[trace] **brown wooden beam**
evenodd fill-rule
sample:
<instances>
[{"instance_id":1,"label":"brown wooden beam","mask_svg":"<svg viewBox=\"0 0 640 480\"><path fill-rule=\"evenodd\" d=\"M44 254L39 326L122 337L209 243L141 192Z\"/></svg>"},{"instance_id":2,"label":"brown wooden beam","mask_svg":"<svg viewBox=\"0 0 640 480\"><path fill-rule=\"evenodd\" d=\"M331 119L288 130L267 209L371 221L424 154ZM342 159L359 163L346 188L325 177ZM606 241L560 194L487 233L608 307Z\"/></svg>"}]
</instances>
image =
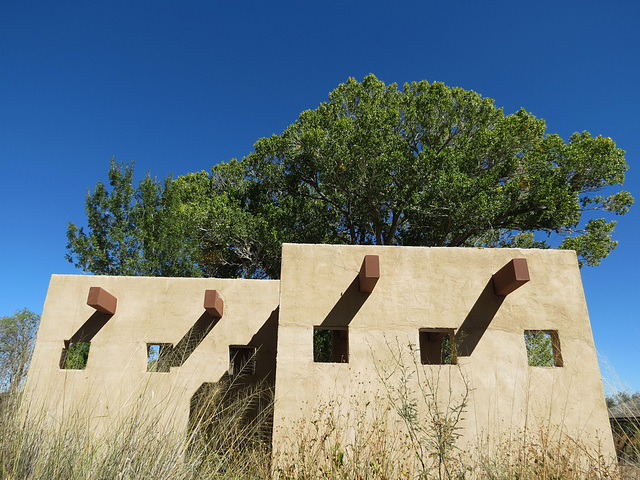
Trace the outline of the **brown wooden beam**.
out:
<instances>
[{"instance_id":1,"label":"brown wooden beam","mask_svg":"<svg viewBox=\"0 0 640 480\"><path fill-rule=\"evenodd\" d=\"M359 292L371 293L377 282L380 277L379 256L377 255L365 255L359 274Z\"/></svg>"},{"instance_id":2,"label":"brown wooden beam","mask_svg":"<svg viewBox=\"0 0 640 480\"><path fill-rule=\"evenodd\" d=\"M223 314L224 303L222 298L216 290L205 290L204 305L205 309L209 315L215 318L221 318Z\"/></svg>"},{"instance_id":3,"label":"brown wooden beam","mask_svg":"<svg viewBox=\"0 0 640 480\"><path fill-rule=\"evenodd\" d=\"M87 304L101 313L111 315L115 314L117 305L117 298L102 288L100 287L90 287L90 288L87 300Z\"/></svg>"},{"instance_id":4,"label":"brown wooden beam","mask_svg":"<svg viewBox=\"0 0 640 480\"><path fill-rule=\"evenodd\" d=\"M525 258L514 258L492 276L495 295L506 296L530 280L527 261Z\"/></svg>"}]
</instances>

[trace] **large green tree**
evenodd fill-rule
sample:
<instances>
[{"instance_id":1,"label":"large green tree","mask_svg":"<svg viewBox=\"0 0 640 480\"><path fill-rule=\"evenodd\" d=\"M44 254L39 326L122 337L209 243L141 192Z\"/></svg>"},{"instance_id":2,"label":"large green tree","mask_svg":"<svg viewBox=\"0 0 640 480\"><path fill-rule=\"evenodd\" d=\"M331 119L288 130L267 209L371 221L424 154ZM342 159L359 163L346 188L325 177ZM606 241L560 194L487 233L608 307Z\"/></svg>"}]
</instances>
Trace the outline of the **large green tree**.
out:
<instances>
[{"instance_id":1,"label":"large green tree","mask_svg":"<svg viewBox=\"0 0 640 480\"><path fill-rule=\"evenodd\" d=\"M627 167L623 151L610 139L584 132L574 134L566 141L554 134L547 134L545 122L522 109L509 115L475 92L424 81L403 85L386 85L371 74L361 82L351 79L337 87L317 109L306 111L281 134L258 140L249 156L214 166L210 175L202 172L166 180L162 186L148 176L137 189L132 188L129 167L119 167L111 195L100 183L86 201L90 233L85 234L71 223L69 233L71 254L79 265L97 273L127 273L267 277L278 277L282 242L333 243L394 245L568 248L576 250L581 264L596 265L617 245L612 238L615 221L590 213L586 222L582 213L601 210L607 215L624 215L634 200L629 193L613 189L623 183ZM166 267L177 261L181 268Z\"/></svg>"},{"instance_id":2,"label":"large green tree","mask_svg":"<svg viewBox=\"0 0 640 480\"><path fill-rule=\"evenodd\" d=\"M320 219L330 218L329 227L335 232L340 242L357 244L449 246L551 246L536 233L557 234L567 238L558 246L577 250L582 263L597 265L616 245L611 236L615 222L598 218L581 225L581 214L587 210L602 210L618 214L625 214L633 200L628 192L622 191L603 196L596 193L603 189L623 182L627 167L623 153L610 138L594 137L587 132L572 135L567 143L557 135L545 135L545 122L522 110L507 116L490 100L474 92L425 81L409 84L400 89L394 84L388 86L370 74L361 83L351 78L331 93L328 101L314 110L303 112L298 120L281 134L259 140L246 160L252 174L291 196L311 199Z\"/></svg>"},{"instance_id":3,"label":"large green tree","mask_svg":"<svg viewBox=\"0 0 640 480\"><path fill-rule=\"evenodd\" d=\"M67 228L68 250L67 259L83 270L98 274L113 275L182 276L199 276L201 272L198 265L200 254L198 227L198 218L192 216L194 202L199 202L202 193L196 190L190 177L174 179L168 176L162 183L148 173L135 187L133 180L133 164L118 164L112 158L108 175L110 189L100 181L86 196L87 231L71 222Z\"/></svg>"}]
</instances>

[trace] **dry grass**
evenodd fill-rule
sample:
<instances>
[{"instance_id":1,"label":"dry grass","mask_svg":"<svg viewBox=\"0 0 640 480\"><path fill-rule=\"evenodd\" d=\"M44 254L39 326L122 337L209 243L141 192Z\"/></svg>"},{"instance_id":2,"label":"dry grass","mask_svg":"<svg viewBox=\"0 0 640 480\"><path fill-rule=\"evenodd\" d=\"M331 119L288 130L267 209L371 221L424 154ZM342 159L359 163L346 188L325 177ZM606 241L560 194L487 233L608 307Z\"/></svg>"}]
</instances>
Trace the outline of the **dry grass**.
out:
<instances>
[{"instance_id":1,"label":"dry grass","mask_svg":"<svg viewBox=\"0 0 640 480\"><path fill-rule=\"evenodd\" d=\"M473 450L457 445L455 437L449 439L444 458L443 449L428 441L439 439L435 423L424 425L410 435L411 424L400 418L386 394L368 398L356 395L348 399L330 401L314 411L314 418L290 427L287 450L274 453L274 468L271 463L268 409L255 408L266 399L264 390L252 389L244 391L214 387L204 393L197 412L193 415L189 434L165 431L158 421L141 416L134 416L112 427L98 439L81 418L69 418L58 424L32 412L27 421L19 412L20 395L15 392L4 396L0 410L0 479L257 479L277 478L285 480L372 479L428 479L557 480L618 478L616 468L602 457L589 453L577 439L552 435L545 431L523 434L516 440L494 443L481 443ZM620 471L624 479L639 478L637 466L624 466ZM448 468L441 468L444 459Z\"/></svg>"},{"instance_id":2,"label":"dry grass","mask_svg":"<svg viewBox=\"0 0 640 480\"><path fill-rule=\"evenodd\" d=\"M572 438L547 428L510 435L510 440L482 439L473 447L458 444L459 423L465 415L469 392L438 391L439 380L421 377L416 390L409 388L418 372L411 356L404 357L400 350L390 370L380 371L382 389L365 394L363 385L355 385L353 393L345 398L332 399L318 406L310 417L286 427L286 444L277 452L271 452L272 391L264 386L243 387L221 383L208 385L195 396L191 406L190 428L187 433L168 430L161 419L141 414L134 414L109 426L106 432L97 436L83 416L52 419L37 411L23 412L20 391L14 390L0 396L0 479L106 479L180 479L381 480L466 480L591 480L611 478L640 479L638 443L634 443L620 468L586 445L585 439ZM428 415L419 414L426 405ZM636 426L635 439L640 437Z\"/></svg>"},{"instance_id":3,"label":"dry grass","mask_svg":"<svg viewBox=\"0 0 640 480\"><path fill-rule=\"evenodd\" d=\"M366 402L354 397L346 403L331 401L314 411L314 420L291 426L288 431L289 444L281 451L274 454L275 477L284 480L326 480L330 479L353 480L377 479L382 480L407 479L433 480L456 479L509 480L598 480L618 477L618 469L611 459L594 452L576 439L543 430L513 435L511 440L497 442L493 439L482 442L472 448L458 445L455 440L446 447L446 453L434 442L442 437L435 425L424 425L420 433L432 446L430 450L416 444L415 434L409 434L405 421L394 421L395 412L385 397L378 397ZM625 470L625 479L632 479L631 470Z\"/></svg>"},{"instance_id":4,"label":"dry grass","mask_svg":"<svg viewBox=\"0 0 640 480\"><path fill-rule=\"evenodd\" d=\"M628 419L612 420L612 425L613 435L620 466L621 477L626 480L636 479L640 480L640 420L636 417L635 421ZM627 412L629 418L633 417L638 413L634 407L633 412L630 408ZM625 407L624 403L617 408L624 413Z\"/></svg>"},{"instance_id":5,"label":"dry grass","mask_svg":"<svg viewBox=\"0 0 640 480\"><path fill-rule=\"evenodd\" d=\"M284 480L325 480L406 479L435 480L462 479L495 480L596 480L619 477L619 470L614 459L598 450L598 439L575 438L563 433L562 428L540 418L538 429L519 432L511 431L508 439L492 438L478 439L475 445L461 444L461 430L469 397L468 385L461 391L451 391L452 379L438 375L454 375L454 368L430 369L434 377L425 376L423 369L418 368L414 352L403 350L397 343L388 345L394 352L394 363L378 370L382 388L376 392L353 394L344 398L328 400L315 409L310 418L301 418L297 424L286 426L284 431L276 434L287 441L273 456L275 477ZM631 468L623 469L625 479L633 479Z\"/></svg>"},{"instance_id":6,"label":"dry grass","mask_svg":"<svg viewBox=\"0 0 640 480\"><path fill-rule=\"evenodd\" d=\"M36 412L20 411L20 393L14 392L6 395L0 408L0 479L147 479L225 479L267 478L269 474L269 456L260 440L260 418L246 416L255 406L258 390L253 389L239 393L227 388L208 392L209 397L201 403L202 408L194 417L189 433L166 431L158 420L142 415L134 415L125 421L110 426L106 432L96 436L86 421L78 417L68 417L61 421L54 421Z\"/></svg>"}]
</instances>

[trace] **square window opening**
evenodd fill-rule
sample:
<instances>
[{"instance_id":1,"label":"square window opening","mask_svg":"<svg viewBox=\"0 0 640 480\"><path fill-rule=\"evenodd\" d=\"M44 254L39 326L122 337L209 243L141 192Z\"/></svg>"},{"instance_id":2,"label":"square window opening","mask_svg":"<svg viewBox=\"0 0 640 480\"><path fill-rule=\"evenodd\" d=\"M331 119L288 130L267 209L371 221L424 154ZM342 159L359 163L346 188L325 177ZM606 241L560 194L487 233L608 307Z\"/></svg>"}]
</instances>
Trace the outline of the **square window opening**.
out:
<instances>
[{"instance_id":1,"label":"square window opening","mask_svg":"<svg viewBox=\"0 0 640 480\"><path fill-rule=\"evenodd\" d=\"M457 361L455 338L454 329L419 329L419 344L421 365L455 365Z\"/></svg>"},{"instance_id":2,"label":"square window opening","mask_svg":"<svg viewBox=\"0 0 640 480\"><path fill-rule=\"evenodd\" d=\"M349 363L349 354L348 329L335 329L319 327L314 327L313 338L313 346L314 362L325 363Z\"/></svg>"},{"instance_id":3,"label":"square window opening","mask_svg":"<svg viewBox=\"0 0 640 480\"><path fill-rule=\"evenodd\" d=\"M84 370L87 364L90 348L90 342L72 342L69 340L65 340L60 360L60 368L65 369Z\"/></svg>"},{"instance_id":4,"label":"square window opening","mask_svg":"<svg viewBox=\"0 0 640 480\"><path fill-rule=\"evenodd\" d=\"M557 330L525 330L524 336L529 366L544 367L563 367L563 361L560 346L559 336Z\"/></svg>"},{"instance_id":5,"label":"square window opening","mask_svg":"<svg viewBox=\"0 0 640 480\"><path fill-rule=\"evenodd\" d=\"M228 372L230 376L245 375L255 375L256 369L256 348L252 346L229 346L229 356L230 360Z\"/></svg>"},{"instance_id":6,"label":"square window opening","mask_svg":"<svg viewBox=\"0 0 640 480\"><path fill-rule=\"evenodd\" d=\"M170 372L171 362L173 350L173 344L167 343L147 343L147 372L155 372L166 373Z\"/></svg>"}]
</instances>

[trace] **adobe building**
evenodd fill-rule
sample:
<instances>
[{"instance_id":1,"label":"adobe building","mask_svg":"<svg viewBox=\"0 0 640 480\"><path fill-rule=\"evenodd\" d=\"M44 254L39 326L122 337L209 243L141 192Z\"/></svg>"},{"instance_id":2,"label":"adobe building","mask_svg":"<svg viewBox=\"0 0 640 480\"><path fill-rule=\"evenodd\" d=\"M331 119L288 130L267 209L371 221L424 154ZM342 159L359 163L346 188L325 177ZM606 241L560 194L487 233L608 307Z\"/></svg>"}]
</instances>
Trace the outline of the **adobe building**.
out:
<instances>
[{"instance_id":1,"label":"adobe building","mask_svg":"<svg viewBox=\"0 0 640 480\"><path fill-rule=\"evenodd\" d=\"M45 408L54 419L71 414L83 416L98 431L120 418L135 414L144 404L145 414L155 412L164 424L178 431L187 429L193 399L204 388L233 377L275 386L275 408L272 427L274 452L289 449L292 430L314 421L327 405L340 406L342 419L351 418L345 410L386 405L401 381L416 395L420 414L428 417L428 409L464 405L458 425L462 444L470 446L485 438L504 439L542 428L576 437L605 456L615 456L594 344L575 252L557 250L442 248L284 244L280 280L161 278L58 275L52 276L26 386L30 405ZM71 356L80 345L87 361L74 366ZM548 346L543 354L535 353L531 342ZM403 428L397 418L390 423ZM398 365L410 372L403 376Z\"/></svg>"},{"instance_id":2,"label":"adobe building","mask_svg":"<svg viewBox=\"0 0 640 480\"><path fill-rule=\"evenodd\" d=\"M274 380L279 280L251 280L53 275L48 290L26 386L30 409L36 411L44 407L49 417L58 418L78 416L87 420L93 429L100 431L130 415L160 416L163 423L180 431L188 425L192 397L200 390L229 377L230 350L238 363L250 359L257 349L249 345L261 345L251 378ZM79 366L66 358L73 353L74 345L88 349L86 360Z\"/></svg>"}]
</instances>

